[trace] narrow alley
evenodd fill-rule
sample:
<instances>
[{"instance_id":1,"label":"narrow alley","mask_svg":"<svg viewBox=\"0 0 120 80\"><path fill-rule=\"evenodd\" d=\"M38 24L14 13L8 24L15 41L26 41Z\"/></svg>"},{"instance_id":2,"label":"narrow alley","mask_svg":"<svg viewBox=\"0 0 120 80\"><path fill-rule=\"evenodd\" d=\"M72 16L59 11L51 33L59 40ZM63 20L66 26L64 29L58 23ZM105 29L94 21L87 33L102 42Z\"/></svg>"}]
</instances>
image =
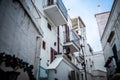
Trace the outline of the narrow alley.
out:
<instances>
[{"instance_id":1,"label":"narrow alley","mask_svg":"<svg viewBox=\"0 0 120 80\"><path fill-rule=\"evenodd\" d=\"M79 0L25 0L0 0L0 58L0 80L120 80L120 0L108 0L100 2L95 0L92 2L88 0L85 1ZM106 6L107 9L104 11L102 6Z\"/></svg>"}]
</instances>

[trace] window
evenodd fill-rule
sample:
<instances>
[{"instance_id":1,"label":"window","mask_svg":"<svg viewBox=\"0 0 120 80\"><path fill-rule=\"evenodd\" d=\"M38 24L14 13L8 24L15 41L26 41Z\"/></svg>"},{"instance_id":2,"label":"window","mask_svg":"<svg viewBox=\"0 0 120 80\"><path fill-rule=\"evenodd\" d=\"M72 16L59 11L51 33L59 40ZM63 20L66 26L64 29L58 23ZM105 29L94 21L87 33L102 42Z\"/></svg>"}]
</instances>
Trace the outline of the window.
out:
<instances>
[{"instance_id":1,"label":"window","mask_svg":"<svg viewBox=\"0 0 120 80\"><path fill-rule=\"evenodd\" d=\"M115 33L116 32L112 31L109 36L108 40L106 41L110 43L112 40L115 34Z\"/></svg>"},{"instance_id":2,"label":"window","mask_svg":"<svg viewBox=\"0 0 120 80\"><path fill-rule=\"evenodd\" d=\"M88 60L91 62L91 59Z\"/></svg>"},{"instance_id":3,"label":"window","mask_svg":"<svg viewBox=\"0 0 120 80\"><path fill-rule=\"evenodd\" d=\"M48 0L48 5L52 5L54 1L55 0Z\"/></svg>"},{"instance_id":4,"label":"window","mask_svg":"<svg viewBox=\"0 0 120 80\"><path fill-rule=\"evenodd\" d=\"M45 51L46 47L46 43L47 42L43 41L42 47Z\"/></svg>"},{"instance_id":5,"label":"window","mask_svg":"<svg viewBox=\"0 0 120 80\"><path fill-rule=\"evenodd\" d=\"M52 47L51 50L51 62L53 62L53 61L56 57L57 53Z\"/></svg>"},{"instance_id":6,"label":"window","mask_svg":"<svg viewBox=\"0 0 120 80\"><path fill-rule=\"evenodd\" d=\"M94 65L94 62L92 60L92 64L90 65L91 69Z\"/></svg>"},{"instance_id":7,"label":"window","mask_svg":"<svg viewBox=\"0 0 120 80\"><path fill-rule=\"evenodd\" d=\"M94 61L92 61L92 65L94 65Z\"/></svg>"},{"instance_id":8,"label":"window","mask_svg":"<svg viewBox=\"0 0 120 80\"><path fill-rule=\"evenodd\" d=\"M48 22L48 27L50 31L51 29L52 31L51 26Z\"/></svg>"}]
</instances>

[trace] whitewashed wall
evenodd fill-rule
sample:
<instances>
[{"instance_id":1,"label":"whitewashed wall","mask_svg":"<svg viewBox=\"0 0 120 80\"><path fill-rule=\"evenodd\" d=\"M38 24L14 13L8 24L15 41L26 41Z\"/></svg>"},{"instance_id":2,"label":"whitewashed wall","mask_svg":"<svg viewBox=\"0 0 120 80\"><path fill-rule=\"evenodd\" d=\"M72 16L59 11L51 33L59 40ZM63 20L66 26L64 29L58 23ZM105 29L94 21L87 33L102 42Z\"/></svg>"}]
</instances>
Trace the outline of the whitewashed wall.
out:
<instances>
[{"instance_id":1,"label":"whitewashed wall","mask_svg":"<svg viewBox=\"0 0 120 80\"><path fill-rule=\"evenodd\" d=\"M0 48L0 52L4 52L4 51L9 54L14 54L18 57L19 57L32 64L34 63L35 54L36 46L36 37L40 35L39 34L36 29L34 25L28 16L20 5L20 4L16 2L14 4L12 0L6 1L8 0L2 0L0 4L1 4L0 7L1 10L0 15L0 46L1 44Z\"/></svg>"},{"instance_id":2,"label":"whitewashed wall","mask_svg":"<svg viewBox=\"0 0 120 80\"><path fill-rule=\"evenodd\" d=\"M62 61L59 65L56 70L57 70L57 71L56 75L54 70L51 70L49 73L50 78L49 76L49 80L54 80L56 78L59 80L69 80L68 77L69 72L73 69L72 68L64 62Z\"/></svg>"},{"instance_id":3,"label":"whitewashed wall","mask_svg":"<svg viewBox=\"0 0 120 80\"><path fill-rule=\"evenodd\" d=\"M36 12L33 11L33 13L29 13L27 12L32 10L30 10L33 6L31 5L32 7L26 5L22 6L19 1L9 0L1 0L0 3L0 10L1 8L0 17L0 48L0 52L4 52L11 55L15 54L16 57L18 57L24 61L34 65L34 74L36 78L37 74L37 73L39 61L40 50L41 42L42 38L40 32L39 34L40 28L40 26L38 30L38 25L36 26L37 21L35 24L34 21L32 21L36 19L31 19L31 15L33 17ZM27 6L27 10L29 11L25 11L25 9L23 9ZM26 2L28 3L31 1ZM39 57L36 57L37 56Z\"/></svg>"},{"instance_id":4,"label":"whitewashed wall","mask_svg":"<svg viewBox=\"0 0 120 80\"><path fill-rule=\"evenodd\" d=\"M106 25L109 15L110 12L106 12L104 13L99 13L95 16L97 21L99 31L100 39L102 36Z\"/></svg>"},{"instance_id":5,"label":"whitewashed wall","mask_svg":"<svg viewBox=\"0 0 120 80\"><path fill-rule=\"evenodd\" d=\"M118 27L120 24L119 25L120 22L118 22L118 26L115 27L116 21L118 17L119 11L120 13L120 8L119 7L120 1L118 0L116 6L112 12L113 13L109 16L111 16L108 24L106 27L105 32L103 35L103 37L101 39L103 49L105 58L106 61L109 56L113 56L112 48L115 43L117 47L117 50L119 53L120 49L120 45L119 41L120 35L119 33L120 31L118 31L119 29L119 27ZM112 41L112 44L110 43L111 44L107 43L108 36L109 38L110 32L113 30L115 30L115 35L113 39L115 41ZM120 56L119 54L118 54L117 54L119 58L120 59L119 55Z\"/></svg>"}]
</instances>

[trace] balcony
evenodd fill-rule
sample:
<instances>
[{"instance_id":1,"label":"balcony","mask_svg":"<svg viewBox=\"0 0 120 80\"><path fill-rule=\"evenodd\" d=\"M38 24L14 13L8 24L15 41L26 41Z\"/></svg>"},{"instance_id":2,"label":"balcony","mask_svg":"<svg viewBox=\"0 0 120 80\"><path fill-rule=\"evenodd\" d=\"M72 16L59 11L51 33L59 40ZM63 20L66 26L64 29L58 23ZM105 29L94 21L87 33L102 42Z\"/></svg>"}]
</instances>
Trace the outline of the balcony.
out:
<instances>
[{"instance_id":1,"label":"balcony","mask_svg":"<svg viewBox=\"0 0 120 80\"><path fill-rule=\"evenodd\" d=\"M79 16L75 18L73 18L71 19L72 23L72 27L75 29L77 29L85 27L85 25L80 17Z\"/></svg>"},{"instance_id":2,"label":"balcony","mask_svg":"<svg viewBox=\"0 0 120 80\"><path fill-rule=\"evenodd\" d=\"M70 50L70 53L77 52L79 51L80 45L79 37L78 37L76 33L75 35L75 33L72 29L70 32L70 38L68 40L68 36L67 38L65 32L64 33L65 38L64 39L64 47L68 48L69 46ZM66 52L67 52L67 51L66 50Z\"/></svg>"},{"instance_id":3,"label":"balcony","mask_svg":"<svg viewBox=\"0 0 120 80\"><path fill-rule=\"evenodd\" d=\"M56 26L62 25L67 23L67 17L68 15L67 10L62 1L63 0L45 0L44 8L43 9L47 16L54 24Z\"/></svg>"}]
</instances>

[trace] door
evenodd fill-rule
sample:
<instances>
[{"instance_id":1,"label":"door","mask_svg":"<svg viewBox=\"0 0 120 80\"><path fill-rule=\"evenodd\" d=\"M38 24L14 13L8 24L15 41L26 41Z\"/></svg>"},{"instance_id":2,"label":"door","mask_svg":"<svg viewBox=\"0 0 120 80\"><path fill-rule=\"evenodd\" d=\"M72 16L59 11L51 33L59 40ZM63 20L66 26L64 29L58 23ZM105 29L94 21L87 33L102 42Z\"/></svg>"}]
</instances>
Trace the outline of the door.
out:
<instances>
[{"instance_id":1,"label":"door","mask_svg":"<svg viewBox=\"0 0 120 80\"><path fill-rule=\"evenodd\" d=\"M115 60L117 67L118 70L118 62L117 49L116 45L115 43L112 49Z\"/></svg>"},{"instance_id":2,"label":"door","mask_svg":"<svg viewBox=\"0 0 120 80\"><path fill-rule=\"evenodd\" d=\"M117 48L115 44L114 45L112 49L114 57L116 62L118 61L117 50Z\"/></svg>"},{"instance_id":3,"label":"door","mask_svg":"<svg viewBox=\"0 0 120 80\"><path fill-rule=\"evenodd\" d=\"M118 60L117 49L116 45L114 43L114 45L112 49L115 60L117 67L116 72L120 72L120 61Z\"/></svg>"},{"instance_id":4,"label":"door","mask_svg":"<svg viewBox=\"0 0 120 80\"><path fill-rule=\"evenodd\" d=\"M54 1L55 0L48 0L48 5L52 5Z\"/></svg>"}]
</instances>

